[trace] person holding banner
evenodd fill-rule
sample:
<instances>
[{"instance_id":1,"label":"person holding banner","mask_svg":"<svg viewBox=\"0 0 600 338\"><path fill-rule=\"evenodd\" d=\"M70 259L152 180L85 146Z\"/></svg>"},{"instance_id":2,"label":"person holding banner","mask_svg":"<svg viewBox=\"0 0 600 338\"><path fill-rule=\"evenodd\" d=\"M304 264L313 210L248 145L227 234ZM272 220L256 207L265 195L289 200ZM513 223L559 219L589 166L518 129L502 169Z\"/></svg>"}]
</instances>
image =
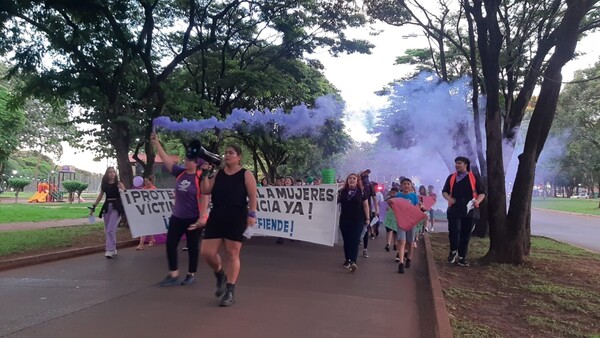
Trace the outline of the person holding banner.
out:
<instances>
[{"instance_id":1,"label":"person holding banner","mask_svg":"<svg viewBox=\"0 0 600 338\"><path fill-rule=\"evenodd\" d=\"M241 165L241 159L242 153L241 148L236 145L226 147L224 159L224 167L213 176L205 175L201 183L202 192L207 195L212 194L212 207L205 230L205 234L201 250L203 258L213 270L216 278L216 287L215 296L222 297L218 306L226 307L234 304L235 284L239 275L240 265L240 253L245 231L256 224L257 196L257 183L251 171L244 169ZM224 264L218 251L223 244L226 256L226 264ZM212 170L212 165L206 163L201 168L206 172Z\"/></svg>"},{"instance_id":2,"label":"person holding banner","mask_svg":"<svg viewBox=\"0 0 600 338\"><path fill-rule=\"evenodd\" d=\"M106 241L105 244L105 257L109 259L117 255L116 240L116 231L121 218L125 214L120 195L120 190L126 190L123 184L119 179L114 167L108 167L101 181L101 190L96 200L90 209L90 216L94 215L95 209L106 193L106 199L99 213L99 217L104 219L105 227Z\"/></svg>"},{"instance_id":3,"label":"person holding banner","mask_svg":"<svg viewBox=\"0 0 600 338\"><path fill-rule=\"evenodd\" d=\"M484 188L479 177L473 174L470 170L470 159L460 156L455 159L455 164L456 172L448 176L441 194L448 202L447 214L450 246L450 253L447 259L449 263L453 264L458 261L459 266L467 267L469 265L466 259L470 237L475 219L479 217L479 205L485 198Z\"/></svg>"},{"instance_id":4,"label":"person holding banner","mask_svg":"<svg viewBox=\"0 0 600 338\"><path fill-rule=\"evenodd\" d=\"M150 139L152 144L169 172L176 177L175 200L173 211L169 221L166 246L169 270L169 274L160 282L158 286L190 285L195 283L195 274L198 268L199 252L199 243L201 235L201 228L206 224L208 203L209 197L201 194L200 185L200 172L197 166L203 162L199 157L200 145L199 141L192 141L186 151L184 167L178 166L164 150L160 143L156 134L152 133ZM185 234L186 236L189 260L188 265L188 272L183 281L179 283L178 254L177 250L181 237Z\"/></svg>"},{"instance_id":5,"label":"person holding banner","mask_svg":"<svg viewBox=\"0 0 600 338\"><path fill-rule=\"evenodd\" d=\"M143 179L143 184L142 189L149 190L156 190L156 186L154 184L154 175L149 175ZM144 247L146 236L140 236L140 240L138 245L136 248L137 251L144 250ZM148 246L152 247L155 243L155 239L154 235L150 235L150 239L148 245Z\"/></svg>"},{"instance_id":6,"label":"person holding banner","mask_svg":"<svg viewBox=\"0 0 600 338\"><path fill-rule=\"evenodd\" d=\"M400 273L404 273L404 268L410 268L413 249L413 243L415 239L415 233L416 227L414 227L408 231L398 227L397 240L398 256L399 260L398 271ZM413 189L412 181L408 178L402 178L401 184L402 190L394 197L407 199L409 201L415 206L419 205L419 200ZM406 257L405 254L405 246L407 250ZM408 241L408 246L405 245Z\"/></svg>"},{"instance_id":7,"label":"person holding banner","mask_svg":"<svg viewBox=\"0 0 600 338\"><path fill-rule=\"evenodd\" d=\"M342 235L344 248L345 260L342 267L347 268L352 272L357 271L357 264L356 264L361 237L364 227L368 226L370 222L370 212L368 200L370 196L365 193L358 175L354 174L350 174L347 178L344 187L339 191L338 202L341 207L339 225Z\"/></svg>"}]
</instances>

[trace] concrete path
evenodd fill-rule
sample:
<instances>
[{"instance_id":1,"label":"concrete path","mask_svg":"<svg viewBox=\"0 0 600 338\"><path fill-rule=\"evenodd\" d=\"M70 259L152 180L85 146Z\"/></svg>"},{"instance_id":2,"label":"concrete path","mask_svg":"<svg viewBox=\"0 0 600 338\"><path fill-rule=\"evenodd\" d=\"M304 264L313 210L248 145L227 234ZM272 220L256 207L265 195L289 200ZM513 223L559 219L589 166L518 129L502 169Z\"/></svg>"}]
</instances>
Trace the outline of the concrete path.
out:
<instances>
[{"instance_id":1,"label":"concrete path","mask_svg":"<svg viewBox=\"0 0 600 338\"><path fill-rule=\"evenodd\" d=\"M532 234L545 236L560 241L581 247L596 252L600 252L600 217L564 213L538 209L532 210Z\"/></svg>"},{"instance_id":2,"label":"concrete path","mask_svg":"<svg viewBox=\"0 0 600 338\"><path fill-rule=\"evenodd\" d=\"M88 218L82 218L80 219L52 220L48 221L36 222L20 222L0 224L0 231L13 231L24 230L41 229L55 227L73 226L76 225L89 224ZM100 221L102 219L97 219Z\"/></svg>"},{"instance_id":3,"label":"concrete path","mask_svg":"<svg viewBox=\"0 0 600 338\"><path fill-rule=\"evenodd\" d=\"M203 262L200 266L197 285L160 288L154 285L165 276L167 270L164 246L152 247L140 252L129 249L120 251L117 258L109 260L99 254L80 257L12 270L0 272L0 336L19 337L235 337L430 337L434 336L424 254L422 244L414 260L415 266L402 275L397 273L392 253L383 252L383 238L370 242L370 259L359 258L359 270L353 274L342 268L343 252L340 246L332 248L300 242L288 242L277 246L272 238L253 238L245 244L242 253L242 269L236 290L237 303L229 308L219 308L213 295L214 277ZM180 267L187 268L187 253L180 255Z\"/></svg>"}]
</instances>

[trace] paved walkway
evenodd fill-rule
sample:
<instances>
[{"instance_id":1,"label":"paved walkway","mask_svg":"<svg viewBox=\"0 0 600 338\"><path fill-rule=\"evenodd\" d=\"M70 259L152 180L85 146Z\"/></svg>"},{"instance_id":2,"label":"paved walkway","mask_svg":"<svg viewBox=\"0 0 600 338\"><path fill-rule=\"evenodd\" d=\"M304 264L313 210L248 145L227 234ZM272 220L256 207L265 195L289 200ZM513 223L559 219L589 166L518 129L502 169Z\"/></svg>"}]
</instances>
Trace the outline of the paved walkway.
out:
<instances>
[{"instance_id":1,"label":"paved walkway","mask_svg":"<svg viewBox=\"0 0 600 338\"><path fill-rule=\"evenodd\" d=\"M61 227L79 225L85 224L89 224L88 218L83 218L77 219L56 220L37 222L21 222L0 224L0 231L13 231L24 230L41 229L55 227Z\"/></svg>"},{"instance_id":2,"label":"paved walkway","mask_svg":"<svg viewBox=\"0 0 600 338\"><path fill-rule=\"evenodd\" d=\"M139 253L131 249L122 250L115 259L107 260L100 254L85 256L7 271L0 273L0 336L19 337L80 337L84 336L129 337L164 337L168 336L189 337L433 337L433 329L424 253L421 247L414 260L415 266L402 275L397 273L392 253L383 252L383 238L371 242L371 258L358 260L359 270L353 274L340 267L343 257L341 246L332 248L300 242L288 242L277 246L272 238L254 238L244 245L242 253L242 269L236 290L237 303L229 308L219 308L213 295L214 277L204 263L200 264L197 285L160 288L155 285L167 273L164 246L151 247ZM181 267L187 267L187 254L180 255Z\"/></svg>"}]
</instances>

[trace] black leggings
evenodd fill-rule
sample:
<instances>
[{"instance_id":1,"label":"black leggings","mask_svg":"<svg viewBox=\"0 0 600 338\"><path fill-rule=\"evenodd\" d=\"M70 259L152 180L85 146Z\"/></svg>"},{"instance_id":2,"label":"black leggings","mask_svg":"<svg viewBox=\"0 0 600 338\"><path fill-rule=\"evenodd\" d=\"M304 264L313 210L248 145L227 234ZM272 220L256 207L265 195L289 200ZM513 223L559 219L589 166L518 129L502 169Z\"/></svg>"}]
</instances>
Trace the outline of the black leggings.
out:
<instances>
[{"instance_id":1,"label":"black leggings","mask_svg":"<svg viewBox=\"0 0 600 338\"><path fill-rule=\"evenodd\" d=\"M201 234L201 229L197 229L192 231L188 231L187 228L192 224L196 222L197 218L189 219L184 219L173 216L170 219L167 235L166 249L169 267L169 271L173 271L178 270L178 245L184 233L186 234L187 245L189 258L189 262L188 273L194 273L197 271L199 256L199 242Z\"/></svg>"},{"instance_id":2,"label":"black leggings","mask_svg":"<svg viewBox=\"0 0 600 338\"><path fill-rule=\"evenodd\" d=\"M340 228L342 235L343 239L344 251L346 261L356 262L358 254L358 248L360 241L360 236L362 232L363 226L362 224L340 224Z\"/></svg>"}]
</instances>

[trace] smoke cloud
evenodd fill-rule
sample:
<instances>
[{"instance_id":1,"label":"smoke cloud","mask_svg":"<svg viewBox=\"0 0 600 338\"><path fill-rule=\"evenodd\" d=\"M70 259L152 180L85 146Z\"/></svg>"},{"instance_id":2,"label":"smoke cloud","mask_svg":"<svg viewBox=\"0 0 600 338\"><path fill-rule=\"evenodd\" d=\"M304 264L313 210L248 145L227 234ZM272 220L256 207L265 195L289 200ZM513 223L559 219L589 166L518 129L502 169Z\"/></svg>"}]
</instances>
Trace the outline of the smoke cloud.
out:
<instances>
[{"instance_id":1,"label":"smoke cloud","mask_svg":"<svg viewBox=\"0 0 600 338\"><path fill-rule=\"evenodd\" d=\"M306 136L313 135L324 125L327 120L339 120L343 117L344 104L338 100L332 95L328 95L317 98L313 109L304 104L293 107L289 113L286 112L282 109L278 109L261 111L255 110L249 111L242 109L233 109L232 113L224 120L218 120L214 117L202 120L190 120L174 121L165 116L154 118L153 125L171 131L189 131L200 132L211 129L233 130L239 127L262 128L266 126L271 126L277 130L281 130L284 138L288 138L296 136Z\"/></svg>"}]
</instances>

